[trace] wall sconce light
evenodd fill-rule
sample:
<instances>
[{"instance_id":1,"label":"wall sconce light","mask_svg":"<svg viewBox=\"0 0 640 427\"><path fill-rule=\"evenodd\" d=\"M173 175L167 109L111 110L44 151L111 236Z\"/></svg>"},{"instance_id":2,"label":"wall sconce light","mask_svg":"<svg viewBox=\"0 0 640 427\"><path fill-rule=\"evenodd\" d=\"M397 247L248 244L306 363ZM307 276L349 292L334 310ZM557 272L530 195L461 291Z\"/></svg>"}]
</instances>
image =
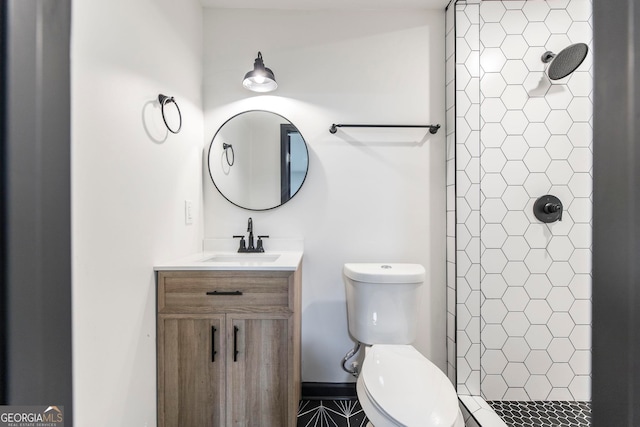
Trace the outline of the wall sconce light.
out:
<instances>
[{"instance_id":1,"label":"wall sconce light","mask_svg":"<svg viewBox=\"0 0 640 427\"><path fill-rule=\"evenodd\" d=\"M261 52L258 52L258 56L255 60L254 65L254 69L246 74L243 81L243 86L248 89L255 92L269 92L274 90L278 87L273 73L270 69L265 67L263 61Z\"/></svg>"}]
</instances>

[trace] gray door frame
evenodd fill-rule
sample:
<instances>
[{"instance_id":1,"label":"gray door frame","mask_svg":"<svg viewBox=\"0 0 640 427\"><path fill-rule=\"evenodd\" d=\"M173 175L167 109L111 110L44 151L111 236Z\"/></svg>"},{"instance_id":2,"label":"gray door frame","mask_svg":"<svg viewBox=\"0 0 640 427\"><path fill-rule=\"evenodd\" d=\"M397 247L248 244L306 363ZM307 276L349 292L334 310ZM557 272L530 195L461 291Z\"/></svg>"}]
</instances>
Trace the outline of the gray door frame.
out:
<instances>
[{"instance_id":1,"label":"gray door frame","mask_svg":"<svg viewBox=\"0 0 640 427\"><path fill-rule=\"evenodd\" d=\"M594 0L594 146L593 285L593 391L593 420L596 427L617 426L640 427L640 149L637 144L640 133L640 9L636 0L615 1Z\"/></svg>"},{"instance_id":2,"label":"gray door frame","mask_svg":"<svg viewBox=\"0 0 640 427\"><path fill-rule=\"evenodd\" d=\"M3 403L14 405L49 405L64 406L66 426L72 426L71 208L70 151L70 48L71 0L4 0L4 38L6 45L3 51L4 87L7 95L2 98L5 125L3 129L3 220L4 236L2 272L4 286L3 311L5 337Z\"/></svg>"}]
</instances>

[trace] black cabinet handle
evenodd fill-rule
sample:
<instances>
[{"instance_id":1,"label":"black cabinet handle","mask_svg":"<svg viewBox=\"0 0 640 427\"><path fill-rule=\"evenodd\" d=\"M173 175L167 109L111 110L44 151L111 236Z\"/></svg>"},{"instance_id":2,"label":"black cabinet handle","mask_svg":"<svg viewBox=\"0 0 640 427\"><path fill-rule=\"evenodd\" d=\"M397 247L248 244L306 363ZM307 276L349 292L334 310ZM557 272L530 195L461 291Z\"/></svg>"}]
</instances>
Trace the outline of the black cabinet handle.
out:
<instances>
[{"instance_id":1,"label":"black cabinet handle","mask_svg":"<svg viewBox=\"0 0 640 427\"><path fill-rule=\"evenodd\" d=\"M215 354L217 353L215 349L215 335L216 329L213 325L211 328L211 362L215 362Z\"/></svg>"},{"instance_id":2,"label":"black cabinet handle","mask_svg":"<svg viewBox=\"0 0 640 427\"><path fill-rule=\"evenodd\" d=\"M237 349L237 338L239 330L240 329L236 326L234 326L234 336L233 340L234 350L234 354L233 359L235 363L237 360L237 356L239 352Z\"/></svg>"},{"instance_id":3,"label":"black cabinet handle","mask_svg":"<svg viewBox=\"0 0 640 427\"><path fill-rule=\"evenodd\" d=\"M238 296L243 295L243 291L210 291L205 293L207 294L205 295L216 296L223 296L236 295Z\"/></svg>"}]
</instances>

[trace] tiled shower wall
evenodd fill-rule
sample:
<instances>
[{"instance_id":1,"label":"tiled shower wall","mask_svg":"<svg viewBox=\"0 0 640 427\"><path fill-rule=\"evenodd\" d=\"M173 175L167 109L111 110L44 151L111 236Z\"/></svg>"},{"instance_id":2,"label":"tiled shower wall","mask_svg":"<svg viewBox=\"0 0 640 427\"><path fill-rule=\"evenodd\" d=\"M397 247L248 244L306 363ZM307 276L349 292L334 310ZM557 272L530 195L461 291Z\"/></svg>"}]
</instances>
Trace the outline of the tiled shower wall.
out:
<instances>
[{"instance_id":1,"label":"tiled shower wall","mask_svg":"<svg viewBox=\"0 0 640 427\"><path fill-rule=\"evenodd\" d=\"M446 169L447 203L446 207L447 215L447 254L446 258L447 264L447 374L452 383L456 385L456 280L455 229L456 225L455 214L456 205L455 190L455 55L455 33L454 28L455 8L451 4L446 11L446 45L445 49L446 63L446 129L447 133L446 144Z\"/></svg>"},{"instance_id":2,"label":"tiled shower wall","mask_svg":"<svg viewBox=\"0 0 640 427\"><path fill-rule=\"evenodd\" d=\"M481 200L480 181L481 177L480 162L480 53L480 1L458 2L455 6L455 116L456 148L455 152L456 234L456 315L457 331L456 335L457 385L458 394L480 396L481 377L480 360L481 352L480 338L481 324L480 318L481 296L480 288L481 280L481 245L480 241L481 225L480 212Z\"/></svg>"},{"instance_id":3,"label":"tiled shower wall","mask_svg":"<svg viewBox=\"0 0 640 427\"><path fill-rule=\"evenodd\" d=\"M455 80L449 80L449 94L455 86L455 102L447 102L447 108L455 112L455 154L448 164L455 164L455 190L450 190L449 195L455 194L455 232L456 256L455 270L456 284L450 284L450 294L456 293L456 339L457 387L460 394L481 395L487 400L589 400L591 395L591 268L592 170L592 50L582 65L570 77L551 83L540 58L547 49L556 52L573 43L583 42L592 47L591 0L505 1L459 2L455 6L455 61ZM536 198L550 193L560 198L565 208L561 222L542 224L532 215L532 207Z\"/></svg>"}]
</instances>

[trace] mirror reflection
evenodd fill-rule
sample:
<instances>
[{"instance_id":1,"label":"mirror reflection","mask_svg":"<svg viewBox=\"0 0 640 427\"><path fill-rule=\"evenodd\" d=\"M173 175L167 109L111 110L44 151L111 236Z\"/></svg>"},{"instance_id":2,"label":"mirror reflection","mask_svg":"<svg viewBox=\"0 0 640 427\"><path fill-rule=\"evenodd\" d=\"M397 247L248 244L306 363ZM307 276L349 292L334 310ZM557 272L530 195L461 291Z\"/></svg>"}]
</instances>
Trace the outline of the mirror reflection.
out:
<instances>
[{"instance_id":1,"label":"mirror reflection","mask_svg":"<svg viewBox=\"0 0 640 427\"><path fill-rule=\"evenodd\" d=\"M285 203L295 195L303 185L308 169L308 150L305 141L297 128L283 116L267 111L254 110L241 113L227 120L216 133L209 147L208 167L211 178L218 191L230 202L240 207L250 210L265 210L277 207Z\"/></svg>"}]
</instances>

